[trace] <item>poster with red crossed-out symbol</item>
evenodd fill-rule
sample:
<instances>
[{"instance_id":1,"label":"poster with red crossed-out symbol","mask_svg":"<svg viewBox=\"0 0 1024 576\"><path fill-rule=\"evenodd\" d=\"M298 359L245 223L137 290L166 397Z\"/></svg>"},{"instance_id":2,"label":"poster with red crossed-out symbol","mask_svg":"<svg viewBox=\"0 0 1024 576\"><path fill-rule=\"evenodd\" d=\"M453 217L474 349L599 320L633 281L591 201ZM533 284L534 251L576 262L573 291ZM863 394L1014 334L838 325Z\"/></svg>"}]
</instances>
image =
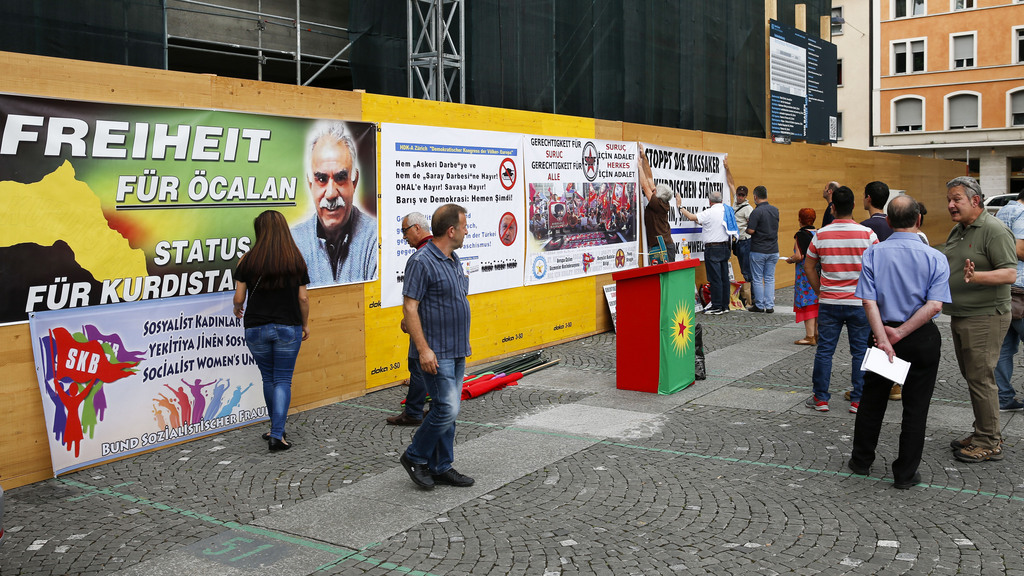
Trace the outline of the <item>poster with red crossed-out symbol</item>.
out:
<instances>
[{"instance_id":1,"label":"poster with red crossed-out symbol","mask_svg":"<svg viewBox=\"0 0 1024 576\"><path fill-rule=\"evenodd\" d=\"M435 210L446 203L458 204L467 210L468 233L457 252L470 278L470 295L522 286L524 234L519 224L525 220L523 188L521 184L522 134L385 123L381 125L381 298L380 307L401 306L405 264L416 248L409 245L402 229L402 219L416 211L429 220Z\"/></svg>"},{"instance_id":2,"label":"poster with red crossed-out symbol","mask_svg":"<svg viewBox=\"0 0 1024 576\"><path fill-rule=\"evenodd\" d=\"M605 273L637 266L637 244L638 222L637 143L528 135L524 149L526 172L528 228L526 261L531 264L524 277L527 285L558 281Z\"/></svg>"}]
</instances>

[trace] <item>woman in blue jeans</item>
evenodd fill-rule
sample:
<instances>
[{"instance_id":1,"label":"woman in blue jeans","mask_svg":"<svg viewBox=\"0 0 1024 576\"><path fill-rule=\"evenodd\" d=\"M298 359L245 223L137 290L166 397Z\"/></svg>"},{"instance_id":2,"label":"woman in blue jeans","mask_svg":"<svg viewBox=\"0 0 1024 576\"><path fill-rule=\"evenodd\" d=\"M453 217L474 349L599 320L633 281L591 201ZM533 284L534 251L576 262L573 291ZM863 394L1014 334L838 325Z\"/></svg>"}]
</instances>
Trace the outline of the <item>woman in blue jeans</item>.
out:
<instances>
[{"instance_id":1,"label":"woman in blue jeans","mask_svg":"<svg viewBox=\"0 0 1024 576\"><path fill-rule=\"evenodd\" d=\"M285 450L291 447L285 432L285 424L290 402L292 376L301 342L309 337L308 322L308 299L306 287L310 280L305 262L291 235L287 222L281 212L266 210L254 220L255 241L252 247L240 260L235 271L236 289L234 297L234 314L243 320L246 343L261 373L265 400L271 423L271 430L261 436L268 442L270 451ZM243 308L248 297L248 307Z\"/></svg>"}]
</instances>

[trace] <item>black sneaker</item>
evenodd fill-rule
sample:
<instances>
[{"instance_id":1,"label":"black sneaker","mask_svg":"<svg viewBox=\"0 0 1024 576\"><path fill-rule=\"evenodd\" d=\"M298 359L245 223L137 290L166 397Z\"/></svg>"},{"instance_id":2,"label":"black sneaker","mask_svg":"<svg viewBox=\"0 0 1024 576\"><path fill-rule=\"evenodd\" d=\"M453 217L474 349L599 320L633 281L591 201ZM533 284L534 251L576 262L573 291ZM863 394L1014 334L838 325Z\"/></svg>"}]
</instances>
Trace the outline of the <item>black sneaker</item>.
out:
<instances>
[{"instance_id":1,"label":"black sneaker","mask_svg":"<svg viewBox=\"0 0 1024 576\"><path fill-rule=\"evenodd\" d=\"M755 305L747 308L748 312L762 313L766 312L765 310L760 308Z\"/></svg>"},{"instance_id":2,"label":"black sneaker","mask_svg":"<svg viewBox=\"0 0 1024 576\"><path fill-rule=\"evenodd\" d=\"M870 472L870 466L864 466L857 464L851 459L847 462L847 466L854 474L867 476Z\"/></svg>"},{"instance_id":3,"label":"black sneaker","mask_svg":"<svg viewBox=\"0 0 1024 576\"><path fill-rule=\"evenodd\" d=\"M763 311L766 312L764 313L770 314L774 313L774 308L769 308Z\"/></svg>"},{"instance_id":4,"label":"black sneaker","mask_svg":"<svg viewBox=\"0 0 1024 576\"><path fill-rule=\"evenodd\" d=\"M1024 410L1024 402L1015 398L1008 403L1000 407L1000 411L1019 411Z\"/></svg>"},{"instance_id":5,"label":"black sneaker","mask_svg":"<svg viewBox=\"0 0 1024 576\"><path fill-rule=\"evenodd\" d=\"M429 472L426 464L417 464L408 459L404 451L400 458L401 463L413 482L418 486L429 491L434 488L435 483Z\"/></svg>"},{"instance_id":6,"label":"black sneaker","mask_svg":"<svg viewBox=\"0 0 1024 576\"><path fill-rule=\"evenodd\" d=\"M474 479L458 472L453 468L451 468L444 473L431 475L432 479L435 484L439 484L460 487L469 487L474 485L475 481Z\"/></svg>"},{"instance_id":7,"label":"black sneaker","mask_svg":"<svg viewBox=\"0 0 1024 576\"><path fill-rule=\"evenodd\" d=\"M915 472L911 479L906 481L894 481L894 488L902 490L906 490L921 483L922 478L919 472Z\"/></svg>"}]
</instances>

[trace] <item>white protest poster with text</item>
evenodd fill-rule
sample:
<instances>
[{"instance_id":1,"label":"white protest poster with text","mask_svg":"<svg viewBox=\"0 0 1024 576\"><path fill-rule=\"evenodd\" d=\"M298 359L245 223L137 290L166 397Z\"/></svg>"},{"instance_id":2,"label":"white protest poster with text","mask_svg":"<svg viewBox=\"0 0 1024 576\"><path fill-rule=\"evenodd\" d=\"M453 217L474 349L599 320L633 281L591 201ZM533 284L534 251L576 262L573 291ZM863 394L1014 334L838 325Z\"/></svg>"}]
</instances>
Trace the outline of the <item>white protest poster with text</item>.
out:
<instances>
[{"instance_id":1,"label":"white protest poster with text","mask_svg":"<svg viewBox=\"0 0 1024 576\"><path fill-rule=\"evenodd\" d=\"M246 345L242 320L234 317L231 293L218 293L31 313L30 329L54 475L87 466L267 419L261 375Z\"/></svg>"},{"instance_id":2,"label":"white protest poster with text","mask_svg":"<svg viewBox=\"0 0 1024 576\"><path fill-rule=\"evenodd\" d=\"M474 294L522 286L524 201L522 174L522 134L385 123L381 125L381 198L382 244L381 305L385 307L402 305L402 284L407 258L416 250L403 239L400 221L410 212L421 212L429 220L436 209L444 204L455 203L467 209L468 233L461 248L456 251L470 275L470 293Z\"/></svg>"},{"instance_id":3,"label":"white protest poster with text","mask_svg":"<svg viewBox=\"0 0 1024 576\"><path fill-rule=\"evenodd\" d=\"M636 267L638 222L637 146L635 142L625 142L527 135L525 147L529 233L527 239L525 282L529 285L572 279Z\"/></svg>"},{"instance_id":4,"label":"white protest poster with text","mask_svg":"<svg viewBox=\"0 0 1024 576\"><path fill-rule=\"evenodd\" d=\"M724 166L726 154L712 153L666 147L643 143L644 151L652 170L653 177L656 184L664 183L672 189L674 198L670 203L669 220L673 241L677 247L677 259L681 259L682 245L688 245L691 257L703 260L702 228L699 223L684 218L676 202L693 214L698 214L709 207L709 194L714 191L722 192L724 204L731 205L732 201ZM645 246L645 251L649 251L650 247ZM642 200L646 207L646 197Z\"/></svg>"}]
</instances>

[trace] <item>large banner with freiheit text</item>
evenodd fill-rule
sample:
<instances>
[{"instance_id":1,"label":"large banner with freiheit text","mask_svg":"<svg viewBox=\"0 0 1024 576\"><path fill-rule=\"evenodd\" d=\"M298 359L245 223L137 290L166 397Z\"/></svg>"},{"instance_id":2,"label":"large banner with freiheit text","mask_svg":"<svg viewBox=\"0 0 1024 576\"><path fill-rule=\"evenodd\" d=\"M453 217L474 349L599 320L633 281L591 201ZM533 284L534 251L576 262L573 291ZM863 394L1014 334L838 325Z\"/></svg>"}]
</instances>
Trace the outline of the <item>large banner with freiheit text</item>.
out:
<instances>
[{"instance_id":1,"label":"large banner with freiheit text","mask_svg":"<svg viewBox=\"0 0 1024 576\"><path fill-rule=\"evenodd\" d=\"M253 219L265 209L283 212L311 271L312 287L368 281L377 278L376 129L374 124L294 118L222 111L118 105L7 95L0 95L0 212L5 216L0 231L0 323L22 322L33 312L233 290L232 270L253 241Z\"/></svg>"}]
</instances>

